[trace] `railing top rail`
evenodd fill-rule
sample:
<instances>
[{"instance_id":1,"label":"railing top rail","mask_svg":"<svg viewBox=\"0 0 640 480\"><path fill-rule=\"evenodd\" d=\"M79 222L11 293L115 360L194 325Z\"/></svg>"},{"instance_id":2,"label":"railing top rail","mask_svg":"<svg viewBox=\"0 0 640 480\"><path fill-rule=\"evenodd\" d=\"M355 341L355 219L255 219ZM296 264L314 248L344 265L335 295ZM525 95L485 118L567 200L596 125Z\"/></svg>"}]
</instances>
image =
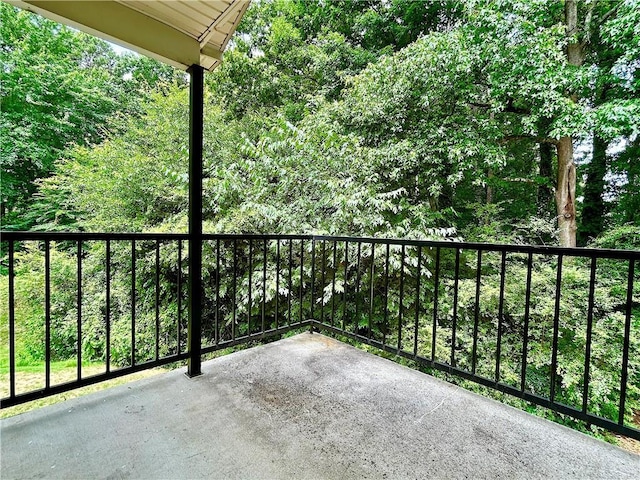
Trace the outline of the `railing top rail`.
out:
<instances>
[{"instance_id":1,"label":"railing top rail","mask_svg":"<svg viewBox=\"0 0 640 480\"><path fill-rule=\"evenodd\" d=\"M527 253L549 255L556 255L588 257L602 257L618 259L640 259L640 250L624 250L577 247L573 248L553 246L543 246L508 244L498 244L471 242L448 241L408 239L397 239L362 237L320 236L310 236L314 239L319 240L357 242L383 244L391 243L395 245L418 246L433 248L465 249L474 250L520 253Z\"/></svg>"},{"instance_id":2,"label":"railing top rail","mask_svg":"<svg viewBox=\"0 0 640 480\"><path fill-rule=\"evenodd\" d=\"M434 240L404 239L396 239L377 237L353 237L349 236L277 234L203 234L203 240L304 240L331 241L357 243L386 244L412 246L420 246L428 248L466 249L486 251L548 255L557 255L594 258L603 258L633 260L640 260L640 250L623 250L594 248L522 245ZM100 233L78 232L38 232L0 231L0 241L38 241L48 240L55 241L84 240L88 241L119 240L189 240L189 234L167 233Z\"/></svg>"},{"instance_id":3,"label":"railing top rail","mask_svg":"<svg viewBox=\"0 0 640 480\"><path fill-rule=\"evenodd\" d=\"M16 231L0 231L0 241L42 241L46 240L55 241L76 241L80 240L87 241L116 240L188 240L189 236L187 234L167 233L122 233L118 232L108 233L102 232L98 233L88 232L48 232Z\"/></svg>"}]
</instances>

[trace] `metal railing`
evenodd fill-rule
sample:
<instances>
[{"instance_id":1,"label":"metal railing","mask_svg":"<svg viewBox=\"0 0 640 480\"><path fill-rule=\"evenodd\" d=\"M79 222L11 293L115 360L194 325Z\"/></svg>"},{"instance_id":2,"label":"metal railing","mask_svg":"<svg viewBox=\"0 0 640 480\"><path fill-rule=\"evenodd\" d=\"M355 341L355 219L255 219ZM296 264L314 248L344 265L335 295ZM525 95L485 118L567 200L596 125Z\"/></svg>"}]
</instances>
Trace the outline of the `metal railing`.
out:
<instances>
[{"instance_id":1,"label":"metal railing","mask_svg":"<svg viewBox=\"0 0 640 480\"><path fill-rule=\"evenodd\" d=\"M3 391L2 408L188 358L185 339L184 314L186 262L184 256L185 235L2 232L2 245L6 303L1 307L6 313L6 320L0 328L0 335L8 350L0 363L8 373ZM175 317L171 321L175 331L173 341L160 338L160 332L168 327L160 321L160 271L161 251L164 256L170 247L175 251L175 301L178 306ZM141 302L138 298L142 269L149 278L149 262L156 271L150 274L154 280L155 314L151 344L141 344L138 311ZM25 386L20 390L21 363L38 364L42 364L40 388ZM51 367L66 360L67 366L72 359L77 371L74 378L64 378L58 381ZM130 305L114 305L113 282L121 289L126 285ZM100 346L88 345L88 311L91 306L93 319L91 336L99 336ZM122 338L113 343L114 328L127 331L127 344L122 346ZM42 303L40 312L22 308L27 301ZM112 318L117 311L120 316L127 315L127 321L115 323ZM86 279L89 275L94 281L89 295ZM96 373L96 357L100 357L103 369ZM26 278L38 285L23 285ZM101 324L102 329L95 333L96 323ZM26 344L26 336L31 337L31 344ZM91 357L85 353L93 349ZM96 312L96 303L102 302Z\"/></svg>"},{"instance_id":2,"label":"metal railing","mask_svg":"<svg viewBox=\"0 0 640 480\"><path fill-rule=\"evenodd\" d=\"M4 407L147 368L187 359L188 336L197 334L202 354L307 327L339 334L437 370L443 371L612 431L640 439L640 431L632 418L640 409L640 251L624 251L299 235L203 235L202 252L201 330L188 333L186 317L189 245L187 235L147 234L73 234L4 232L1 245L7 262L2 284L7 312L0 334L7 339L8 395L1 400ZM20 357L28 347L24 334L36 345L41 338L42 387L20 390ZM73 380L55 383L51 366L71 352L77 371Z\"/></svg>"}]
</instances>

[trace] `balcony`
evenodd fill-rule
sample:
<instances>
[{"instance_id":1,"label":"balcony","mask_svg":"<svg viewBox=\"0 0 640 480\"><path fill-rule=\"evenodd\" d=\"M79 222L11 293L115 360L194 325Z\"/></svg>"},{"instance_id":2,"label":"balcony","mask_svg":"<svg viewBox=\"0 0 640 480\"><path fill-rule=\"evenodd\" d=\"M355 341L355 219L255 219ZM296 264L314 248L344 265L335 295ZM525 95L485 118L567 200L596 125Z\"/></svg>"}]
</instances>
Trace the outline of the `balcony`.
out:
<instances>
[{"instance_id":1,"label":"balcony","mask_svg":"<svg viewBox=\"0 0 640 480\"><path fill-rule=\"evenodd\" d=\"M203 73L217 64L226 42L209 46L210 32L200 32L191 39L176 31L171 34L184 48L163 49L172 17L160 25L139 7L128 13L118 1L69 9L62 1L50 6L13 2L123 43L187 69L190 76L189 235L2 232L0 279L0 407L5 408L146 369L187 362L187 379L179 368L158 377L2 420L2 477L202 477L206 478L485 477L633 477L640 468L638 457L584 435L438 380L435 375L521 401L523 408L544 407L565 422L640 439L640 252L341 237L202 234L202 197ZM221 18L236 18L224 24L227 40L246 8L246 2L230 2ZM419 372L356 349L318 332L352 342L423 370ZM235 346L254 346L269 340L277 341L203 363L207 355ZM73 380L59 374L59 363L73 365ZM219 18L201 18L203 25L218 24Z\"/></svg>"},{"instance_id":2,"label":"balcony","mask_svg":"<svg viewBox=\"0 0 640 480\"><path fill-rule=\"evenodd\" d=\"M480 385L534 405L545 407L569 420L639 439L640 326L638 317L640 252L321 236L203 235L199 326L187 321L189 242L188 235L5 232L2 241L8 267L2 294L6 301L7 382L3 385L2 408L138 371L185 360L199 368L204 354L308 329L358 343L432 373ZM207 467L220 477L310 477L411 476L411 471L458 477L466 473L483 476L584 476L589 472L637 472L640 458L565 428L351 348L325 336L305 334L204 363L203 375L188 379L176 372L2 421L3 474L10 476L66 475L86 470L86 476L172 476L207 476ZM43 356L39 387L21 382L20 350L35 338ZM66 353L75 365L74 381L60 380L52 366ZM20 313L26 299L42 307L42 321L25 325ZM38 462L23 453L34 444ZM37 281L26 282L23 276L27 268ZM158 458L175 458L176 462L159 462Z\"/></svg>"}]
</instances>

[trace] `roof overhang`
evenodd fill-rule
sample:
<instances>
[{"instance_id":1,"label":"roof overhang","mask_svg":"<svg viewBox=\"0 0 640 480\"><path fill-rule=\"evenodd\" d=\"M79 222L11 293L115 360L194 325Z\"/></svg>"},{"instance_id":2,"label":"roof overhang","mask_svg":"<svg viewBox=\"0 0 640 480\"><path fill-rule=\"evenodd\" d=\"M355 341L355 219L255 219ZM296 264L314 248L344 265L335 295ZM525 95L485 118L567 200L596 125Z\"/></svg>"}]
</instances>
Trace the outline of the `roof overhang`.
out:
<instances>
[{"instance_id":1,"label":"roof overhang","mask_svg":"<svg viewBox=\"0 0 640 480\"><path fill-rule=\"evenodd\" d=\"M192 65L199 65L208 70L214 69L222 60L222 54L249 4L249 0L177 1L149 1L103 0L59 1L6 0L11 4L36 13L62 24L68 25L176 67L186 69Z\"/></svg>"}]
</instances>

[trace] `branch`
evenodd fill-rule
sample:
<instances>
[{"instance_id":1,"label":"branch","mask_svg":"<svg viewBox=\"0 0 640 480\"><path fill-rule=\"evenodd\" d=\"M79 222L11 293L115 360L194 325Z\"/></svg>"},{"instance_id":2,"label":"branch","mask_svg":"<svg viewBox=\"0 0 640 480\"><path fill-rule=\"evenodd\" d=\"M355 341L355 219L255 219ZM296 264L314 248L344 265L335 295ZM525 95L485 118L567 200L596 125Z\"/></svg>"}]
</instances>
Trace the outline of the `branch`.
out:
<instances>
[{"instance_id":1,"label":"branch","mask_svg":"<svg viewBox=\"0 0 640 480\"><path fill-rule=\"evenodd\" d=\"M614 15L622 4L622 2L619 2L604 15L603 16L600 20L599 25L601 25L605 23L610 17Z\"/></svg>"},{"instance_id":2,"label":"branch","mask_svg":"<svg viewBox=\"0 0 640 480\"><path fill-rule=\"evenodd\" d=\"M596 4L595 0L591 5L585 17L584 30L585 33L583 42L581 42L581 47L584 48L587 44L591 43L591 25L593 14Z\"/></svg>"},{"instance_id":3,"label":"branch","mask_svg":"<svg viewBox=\"0 0 640 480\"><path fill-rule=\"evenodd\" d=\"M584 29L585 35L584 40L579 44L582 48L591 43L591 39L592 35L591 26L593 15L597 2L594 1L588 11L585 18L585 22ZM599 19L598 23L598 27L602 25L611 17L617 13L617 11L623 2L620 2L615 4L612 8Z\"/></svg>"},{"instance_id":4,"label":"branch","mask_svg":"<svg viewBox=\"0 0 640 480\"><path fill-rule=\"evenodd\" d=\"M530 110L525 108L515 106L513 98L509 98L505 110L507 112L522 114L530 114Z\"/></svg>"},{"instance_id":5,"label":"branch","mask_svg":"<svg viewBox=\"0 0 640 480\"><path fill-rule=\"evenodd\" d=\"M469 102L468 104L473 107L484 108L486 109L491 108L491 105L489 104L474 102Z\"/></svg>"}]
</instances>

